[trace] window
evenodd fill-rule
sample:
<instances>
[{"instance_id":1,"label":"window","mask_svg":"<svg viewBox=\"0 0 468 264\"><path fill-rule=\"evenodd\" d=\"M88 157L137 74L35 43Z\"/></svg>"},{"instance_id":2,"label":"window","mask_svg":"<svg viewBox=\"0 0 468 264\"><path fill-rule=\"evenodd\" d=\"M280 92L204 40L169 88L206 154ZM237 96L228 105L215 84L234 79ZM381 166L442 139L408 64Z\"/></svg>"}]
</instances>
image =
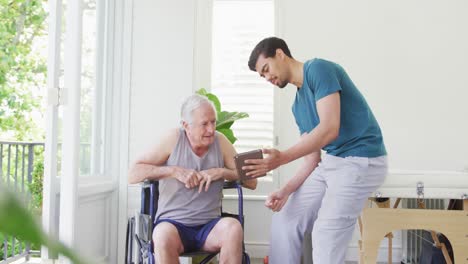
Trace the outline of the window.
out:
<instances>
[{"instance_id":1,"label":"window","mask_svg":"<svg viewBox=\"0 0 468 264\"><path fill-rule=\"evenodd\" d=\"M274 5L273 1L248 0L240 1L214 0L213 5L212 40L211 91L218 96L224 109L228 111L241 111L249 113L249 118L237 121L232 127L238 140L235 144L237 152L241 152L266 147L274 147L274 88L257 74L249 69L247 64L251 52L254 47L261 39L274 35ZM267 177L261 178L263 188L273 184L273 174L270 173Z\"/></svg>"},{"instance_id":2,"label":"window","mask_svg":"<svg viewBox=\"0 0 468 264\"><path fill-rule=\"evenodd\" d=\"M104 160L106 124L106 106L107 86L105 73L106 69L106 56L104 46L109 45L106 33L108 33L107 25L108 13L108 1L82 0L81 21L81 50L79 62L81 67L80 84L80 135L79 158L79 171L81 176L96 176L104 174ZM57 156L59 163L57 175L61 175L61 163L62 151L61 147L63 139L63 109L59 105L58 110L59 146ZM65 50L61 48L60 73L60 87L65 87L64 79L65 67L64 63L65 59L64 54ZM61 39L61 45L64 45L67 33L66 25L63 25L63 29ZM64 3L62 12L64 17L66 14L66 7L67 3ZM67 21L66 16L62 20Z\"/></svg>"}]
</instances>

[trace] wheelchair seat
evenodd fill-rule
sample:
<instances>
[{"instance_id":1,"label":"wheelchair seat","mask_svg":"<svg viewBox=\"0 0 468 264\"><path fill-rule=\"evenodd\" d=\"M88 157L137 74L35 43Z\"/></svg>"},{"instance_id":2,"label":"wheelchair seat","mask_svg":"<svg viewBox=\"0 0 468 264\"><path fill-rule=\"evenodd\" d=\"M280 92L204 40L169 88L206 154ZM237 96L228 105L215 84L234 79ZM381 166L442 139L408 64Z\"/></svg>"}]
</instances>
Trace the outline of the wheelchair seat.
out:
<instances>
[{"instance_id":1,"label":"wheelchair seat","mask_svg":"<svg viewBox=\"0 0 468 264\"><path fill-rule=\"evenodd\" d=\"M159 181L145 181L141 188L141 205L139 217L140 221L139 227L140 231L135 234L135 239L138 244L139 252L138 263L144 264L148 263L151 264L155 264L154 253L154 246L152 238L153 229L156 221L155 216L158 208L159 190ZM236 189L238 194L238 210L237 214L233 214L225 212L224 213L221 207L221 217L234 217L238 219L241 225L244 229L243 201L243 193L241 184L237 182L225 181L222 189ZM198 251L196 252L183 253L179 256L184 257L191 257L203 255L207 255L199 264L206 264L220 252L212 252ZM245 251L245 246L243 241L242 264L250 264L250 257Z\"/></svg>"}]
</instances>

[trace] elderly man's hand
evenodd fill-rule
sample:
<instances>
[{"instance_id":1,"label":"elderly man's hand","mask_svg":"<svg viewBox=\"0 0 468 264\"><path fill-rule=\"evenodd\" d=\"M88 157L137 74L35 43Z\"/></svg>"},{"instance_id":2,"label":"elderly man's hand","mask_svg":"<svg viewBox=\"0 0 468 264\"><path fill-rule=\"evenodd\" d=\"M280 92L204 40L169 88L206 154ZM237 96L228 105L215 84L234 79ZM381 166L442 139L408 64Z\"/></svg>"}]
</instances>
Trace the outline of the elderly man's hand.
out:
<instances>
[{"instance_id":1,"label":"elderly man's hand","mask_svg":"<svg viewBox=\"0 0 468 264\"><path fill-rule=\"evenodd\" d=\"M194 188L200 184L200 179L201 177L198 172L194 171L196 170L187 169L179 167L174 167L174 172L173 174L176 179L183 183L184 183L186 188L190 189Z\"/></svg>"},{"instance_id":2,"label":"elderly man's hand","mask_svg":"<svg viewBox=\"0 0 468 264\"><path fill-rule=\"evenodd\" d=\"M199 172L200 177L201 175L199 189L199 193L203 190L203 186L205 193L209 189L211 182L218 180L222 178L222 171L218 168L211 168L213 169L204 170Z\"/></svg>"},{"instance_id":3,"label":"elderly man's hand","mask_svg":"<svg viewBox=\"0 0 468 264\"><path fill-rule=\"evenodd\" d=\"M245 161L245 164L251 164L242 167L243 170L248 171L246 174L248 176L257 177L263 175L272 170L275 169L284 163L284 158L285 160L284 154L280 151L276 149L263 149L263 153L269 155L263 159L250 159Z\"/></svg>"}]
</instances>

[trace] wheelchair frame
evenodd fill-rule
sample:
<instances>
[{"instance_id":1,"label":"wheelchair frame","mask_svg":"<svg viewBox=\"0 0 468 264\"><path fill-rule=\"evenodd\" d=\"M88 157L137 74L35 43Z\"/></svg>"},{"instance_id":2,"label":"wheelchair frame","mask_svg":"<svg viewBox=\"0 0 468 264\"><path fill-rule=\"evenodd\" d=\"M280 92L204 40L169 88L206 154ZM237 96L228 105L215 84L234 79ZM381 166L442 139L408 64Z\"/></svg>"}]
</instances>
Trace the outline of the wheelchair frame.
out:
<instances>
[{"instance_id":1,"label":"wheelchair frame","mask_svg":"<svg viewBox=\"0 0 468 264\"><path fill-rule=\"evenodd\" d=\"M139 236L139 234L135 234L135 239L138 244L139 249L138 252L138 263L143 264L155 264L153 239L152 238L152 234L156 220L155 217L158 207L159 191L159 181L145 181L141 188L141 202L140 215L149 217L149 226L145 226L143 231L145 239ZM244 229L243 198L243 193L241 184L238 182L231 182L225 181L222 189L237 189L238 197L238 215L223 212L221 204L221 217L234 217L238 219L243 229ZM196 252L184 253L179 256L184 257L190 257L202 255L208 255L199 264L206 264L216 256L220 252L212 252L198 251ZM245 249L244 240L243 243L242 264L250 264L250 258Z\"/></svg>"}]
</instances>

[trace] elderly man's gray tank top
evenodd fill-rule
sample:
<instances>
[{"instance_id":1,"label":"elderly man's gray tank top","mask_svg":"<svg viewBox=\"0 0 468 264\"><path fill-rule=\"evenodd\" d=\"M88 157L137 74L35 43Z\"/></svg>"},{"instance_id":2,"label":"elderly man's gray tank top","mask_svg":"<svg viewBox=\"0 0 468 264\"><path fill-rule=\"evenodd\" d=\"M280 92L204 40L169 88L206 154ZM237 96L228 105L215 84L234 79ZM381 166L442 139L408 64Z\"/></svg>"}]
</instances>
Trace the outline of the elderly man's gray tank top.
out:
<instances>
[{"instance_id":1,"label":"elderly man's gray tank top","mask_svg":"<svg viewBox=\"0 0 468 264\"><path fill-rule=\"evenodd\" d=\"M198 193L198 187L191 189L187 189L184 184L172 177L163 179L159 181L159 190L160 194L158 204L157 219L171 219L188 226L192 226L205 224L211 220L220 216L222 194L223 180L219 180L211 183L209 190ZM206 154L202 157L197 156L193 151L186 135L185 130L180 129L178 140L174 149L170 155L166 163L167 166L177 166L198 171L214 168L224 168L224 163L223 156L219 145L217 131L215 134L215 139L213 144L211 144Z\"/></svg>"}]
</instances>

